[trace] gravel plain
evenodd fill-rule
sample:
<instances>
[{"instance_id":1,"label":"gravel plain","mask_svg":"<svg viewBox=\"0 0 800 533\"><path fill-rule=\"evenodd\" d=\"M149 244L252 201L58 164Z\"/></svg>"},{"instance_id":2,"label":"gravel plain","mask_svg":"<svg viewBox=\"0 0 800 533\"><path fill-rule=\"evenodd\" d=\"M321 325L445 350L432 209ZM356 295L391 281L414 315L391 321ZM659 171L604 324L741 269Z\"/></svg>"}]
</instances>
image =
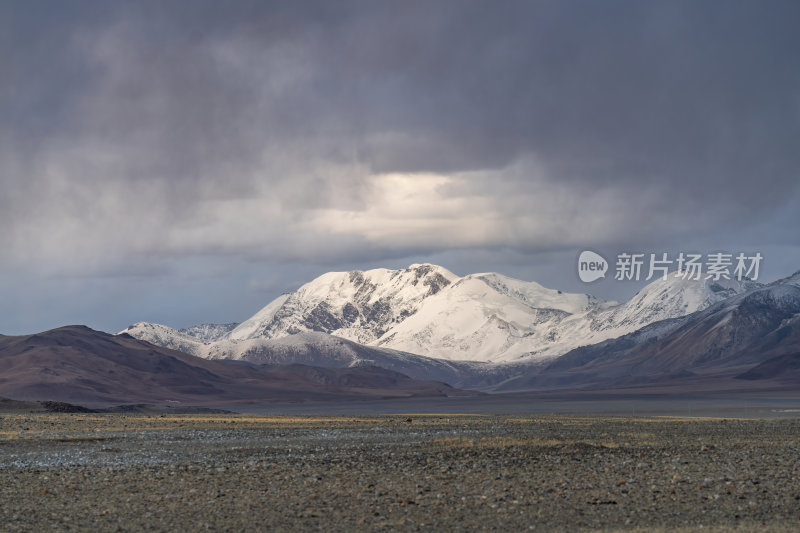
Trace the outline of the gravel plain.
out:
<instances>
[{"instance_id":1,"label":"gravel plain","mask_svg":"<svg viewBox=\"0 0 800 533\"><path fill-rule=\"evenodd\" d=\"M0 531L363 531L386 530L419 531L592 531L797 531L800 527L800 419L733 419L646 417L420 415L351 417L337 416L36 414L0 414Z\"/></svg>"}]
</instances>

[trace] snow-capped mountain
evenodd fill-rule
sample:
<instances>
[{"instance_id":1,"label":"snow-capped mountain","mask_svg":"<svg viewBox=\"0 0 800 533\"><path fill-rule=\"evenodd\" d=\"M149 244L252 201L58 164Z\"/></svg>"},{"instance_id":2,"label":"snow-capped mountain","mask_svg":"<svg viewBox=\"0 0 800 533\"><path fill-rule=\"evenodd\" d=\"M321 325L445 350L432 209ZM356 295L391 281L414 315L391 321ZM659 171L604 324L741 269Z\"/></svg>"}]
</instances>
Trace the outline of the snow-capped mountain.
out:
<instances>
[{"instance_id":1,"label":"snow-capped mountain","mask_svg":"<svg viewBox=\"0 0 800 533\"><path fill-rule=\"evenodd\" d=\"M377 269L364 272L328 273L304 285L294 293L280 296L230 334L229 339L279 338L304 331L321 331L363 344L385 347L441 359L483 361L505 361L519 355L519 339L541 330L567 316L592 309L603 302L589 295L565 293L493 273L475 274L460 278L442 267L428 264L416 264L402 270Z\"/></svg>"},{"instance_id":2,"label":"snow-capped mountain","mask_svg":"<svg viewBox=\"0 0 800 533\"><path fill-rule=\"evenodd\" d=\"M264 350L263 341L280 339L306 332L322 332L365 345L452 361L517 362L547 359L561 355L576 347L595 343L635 331L652 322L686 315L759 285L749 281L686 279L674 273L647 286L625 303L605 302L587 294L570 294L493 273L475 274L460 277L437 265L417 264L402 270L381 269L324 274L292 293L282 295L219 340L209 343L156 325L138 324L125 332L138 338L205 357L239 359L244 352Z\"/></svg>"},{"instance_id":3,"label":"snow-capped mountain","mask_svg":"<svg viewBox=\"0 0 800 533\"><path fill-rule=\"evenodd\" d=\"M322 331L361 343L395 349L441 359L504 362L555 357L577 347L626 334L654 321L686 315L755 286L753 282L694 280L672 274L665 279L660 278L644 288L629 301L622 304L605 302L587 294L571 294L494 273L472 274L459 278L444 268L433 265L411 265L408 269L395 271L381 269L363 272L325 274L300 288L297 292L281 296L231 333L230 338L278 338L301 331Z\"/></svg>"},{"instance_id":4,"label":"snow-capped mountain","mask_svg":"<svg viewBox=\"0 0 800 533\"><path fill-rule=\"evenodd\" d=\"M336 272L327 273L304 285L295 292L278 297L250 319L244 322L230 334L229 338L237 340L257 338L278 338L304 331L320 331L365 344L372 344L388 330L416 312L423 301L439 292L459 278L446 269L432 265L413 265L404 270L377 269L368 271Z\"/></svg>"}]
</instances>

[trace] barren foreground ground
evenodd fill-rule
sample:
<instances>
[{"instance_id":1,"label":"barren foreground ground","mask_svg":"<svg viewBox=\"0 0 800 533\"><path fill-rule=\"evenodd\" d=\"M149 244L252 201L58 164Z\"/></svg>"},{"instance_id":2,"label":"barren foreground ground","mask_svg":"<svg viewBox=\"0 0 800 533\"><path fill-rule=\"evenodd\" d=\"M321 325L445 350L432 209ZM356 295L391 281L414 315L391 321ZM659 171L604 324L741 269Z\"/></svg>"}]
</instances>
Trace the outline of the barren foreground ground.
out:
<instances>
[{"instance_id":1,"label":"barren foreground ground","mask_svg":"<svg viewBox=\"0 0 800 533\"><path fill-rule=\"evenodd\" d=\"M375 417L273 417L242 415L179 415L0 414L0 531L90 530L227 531L284 530L495 530L574 531L587 528L610 530L756 530L793 531L800 528L800 424L797 419L748 420L736 419L611 418L569 416L495 417L443 415Z\"/></svg>"}]
</instances>

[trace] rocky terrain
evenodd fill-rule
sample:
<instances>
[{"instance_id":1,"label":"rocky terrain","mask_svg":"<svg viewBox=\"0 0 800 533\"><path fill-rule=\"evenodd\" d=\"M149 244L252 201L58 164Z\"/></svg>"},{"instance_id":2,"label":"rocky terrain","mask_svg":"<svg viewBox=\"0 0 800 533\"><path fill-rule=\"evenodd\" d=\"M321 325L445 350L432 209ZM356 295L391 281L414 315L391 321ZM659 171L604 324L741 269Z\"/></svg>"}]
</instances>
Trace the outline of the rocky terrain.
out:
<instances>
[{"instance_id":1,"label":"rocky terrain","mask_svg":"<svg viewBox=\"0 0 800 533\"><path fill-rule=\"evenodd\" d=\"M74 530L126 531L133 530L290 531L307 530L356 531L378 530L613 531L795 531L800 525L800 422L797 418L769 419L606 418L573 416L500 417L451 415L372 417L286 417L255 415L160 415L30 414L18 413L0 415L0 522L4 531Z\"/></svg>"}]
</instances>

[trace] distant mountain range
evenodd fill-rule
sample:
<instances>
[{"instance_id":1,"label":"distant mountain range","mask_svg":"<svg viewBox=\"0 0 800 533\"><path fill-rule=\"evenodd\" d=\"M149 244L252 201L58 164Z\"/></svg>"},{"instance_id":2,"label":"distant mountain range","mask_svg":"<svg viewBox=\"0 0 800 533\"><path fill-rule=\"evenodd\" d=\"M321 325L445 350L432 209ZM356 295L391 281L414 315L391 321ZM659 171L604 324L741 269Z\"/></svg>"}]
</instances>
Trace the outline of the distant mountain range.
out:
<instances>
[{"instance_id":1,"label":"distant mountain range","mask_svg":"<svg viewBox=\"0 0 800 533\"><path fill-rule=\"evenodd\" d=\"M570 294L493 273L475 274L459 277L438 265L422 264L399 270L382 269L324 274L293 292L278 297L249 319L224 334L229 325L219 328L220 335L208 336L209 325L201 327L202 335L193 334L194 329L179 331L156 324L136 323L124 332L155 344L189 352L200 357L242 359L261 351L263 360L275 347L273 341L308 332L324 333L376 348L386 348L436 359L493 363L514 363L546 360L563 354L574 348L627 334L658 320L680 317L705 308L728 297L759 287L755 282L692 280L674 276L654 281L625 303L606 302L588 294Z\"/></svg>"},{"instance_id":2,"label":"distant mountain range","mask_svg":"<svg viewBox=\"0 0 800 533\"><path fill-rule=\"evenodd\" d=\"M385 269L326 274L274 300L249 319L210 342L156 324L138 323L125 330L132 336L203 357L268 363L297 361L312 365L337 367L374 364L416 377L430 376L458 386L503 391L578 387L609 388L650 384L678 379L691 381L705 377L750 380L780 377L784 382L796 372L795 340L800 273L766 286L750 281L691 279L675 273L650 283L625 303L606 302L587 294L570 294L493 273L475 274L459 277L439 266L425 264L394 271Z\"/></svg>"},{"instance_id":3,"label":"distant mountain range","mask_svg":"<svg viewBox=\"0 0 800 533\"><path fill-rule=\"evenodd\" d=\"M800 285L797 281L800 275L726 299L706 309L685 317L657 322L628 335L573 350L544 367L532 369L500 386L503 390L569 388L580 387L607 388L648 385L668 381L701 382L708 377L717 380L725 378L754 381L771 380L770 386L781 388L787 385L800 389Z\"/></svg>"},{"instance_id":4,"label":"distant mountain range","mask_svg":"<svg viewBox=\"0 0 800 533\"><path fill-rule=\"evenodd\" d=\"M522 391L661 390L668 394L716 390L800 392L800 273L767 285L746 281L687 280L673 274L649 284L625 303L605 302L586 294L570 294L495 274L476 274L459 277L435 265L413 265L407 269L326 274L278 298L241 324L206 324L179 331L162 325L140 322L114 336L73 325L37 335L0 338L0 395L20 400L54 400L78 403L170 401L199 405L222 405L241 402L464 395L467 388L495 392Z\"/></svg>"}]
</instances>

